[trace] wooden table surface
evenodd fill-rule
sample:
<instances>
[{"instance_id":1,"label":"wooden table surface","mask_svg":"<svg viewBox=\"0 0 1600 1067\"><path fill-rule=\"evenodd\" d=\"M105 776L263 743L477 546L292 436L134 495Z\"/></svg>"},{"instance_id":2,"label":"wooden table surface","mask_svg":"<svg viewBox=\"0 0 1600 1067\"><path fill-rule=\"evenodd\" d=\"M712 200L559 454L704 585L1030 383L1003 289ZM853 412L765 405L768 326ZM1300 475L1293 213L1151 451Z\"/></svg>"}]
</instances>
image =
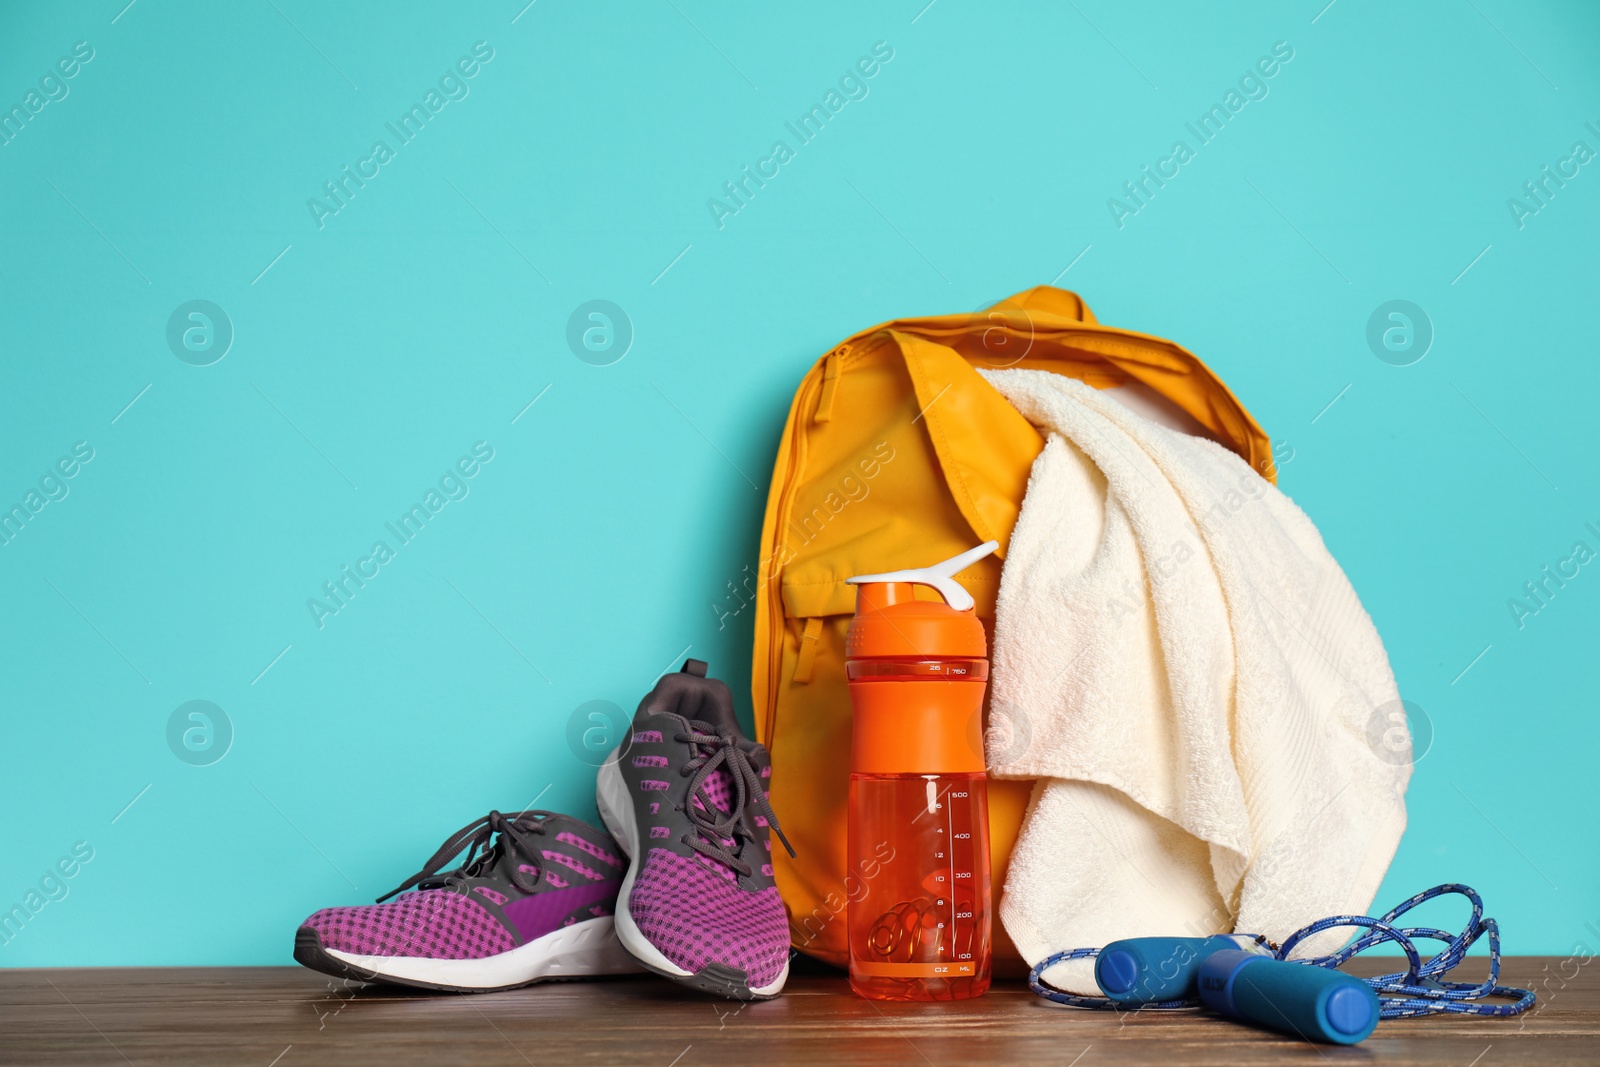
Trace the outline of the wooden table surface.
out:
<instances>
[{"instance_id":1,"label":"wooden table surface","mask_svg":"<svg viewBox=\"0 0 1600 1067\"><path fill-rule=\"evenodd\" d=\"M1194 1013L1119 1015L1049 1006L1016 982L1000 983L980 1000L940 1005L891 1004L861 1000L833 972L798 974L779 1000L745 1005L690 995L653 978L544 984L494 995L453 995L344 984L301 968L0 970L0 1063L26 1065L243 1065L281 1067L429 1064L511 1065L640 1064L669 1067L709 1064L982 1064L1029 1063L1084 1067L1106 1064L1178 1064L1378 1063L1502 1067L1513 1064L1600 1065L1600 962L1526 957L1507 959L1501 981L1539 988L1542 1001L1526 1015L1511 1020L1447 1016L1384 1022L1367 1042L1352 1048L1313 1045ZM1393 966L1375 959L1351 970L1371 974Z\"/></svg>"}]
</instances>

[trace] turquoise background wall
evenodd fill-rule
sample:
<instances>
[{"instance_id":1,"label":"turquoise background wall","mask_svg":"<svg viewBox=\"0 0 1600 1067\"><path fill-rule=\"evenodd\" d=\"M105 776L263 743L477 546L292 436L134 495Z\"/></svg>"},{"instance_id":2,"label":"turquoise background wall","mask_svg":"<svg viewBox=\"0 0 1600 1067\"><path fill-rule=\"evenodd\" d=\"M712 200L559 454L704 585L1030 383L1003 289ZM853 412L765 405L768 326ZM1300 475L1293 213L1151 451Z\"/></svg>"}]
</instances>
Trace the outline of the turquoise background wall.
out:
<instances>
[{"instance_id":1,"label":"turquoise background wall","mask_svg":"<svg viewBox=\"0 0 1600 1067\"><path fill-rule=\"evenodd\" d=\"M5 965L289 963L293 927L316 906L367 901L407 877L449 832L497 805L594 811L582 735L688 654L708 659L747 702L750 615L730 591L754 562L766 485L789 396L806 367L839 337L894 315L964 311L1040 282L1079 290L1104 321L1176 339L1210 362L1291 454L1281 484L1319 524L1383 632L1415 724L1432 728L1409 793L1411 823L1378 905L1444 880L1482 889L1516 954L1600 948L1596 683L1600 596L1595 333L1600 196L1600 7L1578 2L1312 0L1213 5L894 3L757 8L716 0L438 4L99 0L0 7L0 506L18 506L0 544L0 907L28 911L0 948ZM747 166L778 170L736 213L707 206ZM833 89L843 105L808 144L785 129ZM1229 120L1206 145L1186 128L1217 103ZM1170 175L1147 199L1123 191L1148 166ZM388 530L417 503L429 518L407 542ZM877 50L872 78L840 79Z\"/></svg>"}]
</instances>

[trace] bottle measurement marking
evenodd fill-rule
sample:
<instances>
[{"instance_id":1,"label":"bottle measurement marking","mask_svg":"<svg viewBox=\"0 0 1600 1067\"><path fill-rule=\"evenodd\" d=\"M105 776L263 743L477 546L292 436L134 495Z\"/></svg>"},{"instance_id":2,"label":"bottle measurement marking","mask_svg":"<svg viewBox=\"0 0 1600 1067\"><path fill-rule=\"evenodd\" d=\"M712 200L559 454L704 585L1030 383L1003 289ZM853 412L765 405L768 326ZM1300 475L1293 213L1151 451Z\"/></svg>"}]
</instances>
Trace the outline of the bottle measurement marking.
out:
<instances>
[{"instance_id":1,"label":"bottle measurement marking","mask_svg":"<svg viewBox=\"0 0 1600 1067\"><path fill-rule=\"evenodd\" d=\"M953 806L946 802L947 823L949 830L946 849L950 854L952 875L955 875L954 867L955 847L953 824ZM955 957L954 942L956 935L954 876L949 896L950 901L951 919L950 937L949 941L950 949L949 956ZM948 796L952 799L957 795L947 789Z\"/></svg>"},{"instance_id":2,"label":"bottle measurement marking","mask_svg":"<svg viewBox=\"0 0 1600 1067\"><path fill-rule=\"evenodd\" d=\"M931 814L944 807L947 818L947 827L935 829L935 833L947 833L946 852L936 852L934 859L949 860L948 900L936 900L936 906L948 904L950 912L948 935L935 951L945 953L952 958L970 958L970 953L962 954L957 953L958 918L972 918L972 911L960 912L954 889L957 879L971 879L972 871L957 872L954 865L956 840L971 840L971 831L958 835L954 832L952 800L969 798L970 790L954 791L954 783L947 785L942 793L936 792L935 776L925 776L927 795L927 810L918 815ZM946 922L938 922L936 929L946 930ZM946 880L939 876L938 881Z\"/></svg>"}]
</instances>

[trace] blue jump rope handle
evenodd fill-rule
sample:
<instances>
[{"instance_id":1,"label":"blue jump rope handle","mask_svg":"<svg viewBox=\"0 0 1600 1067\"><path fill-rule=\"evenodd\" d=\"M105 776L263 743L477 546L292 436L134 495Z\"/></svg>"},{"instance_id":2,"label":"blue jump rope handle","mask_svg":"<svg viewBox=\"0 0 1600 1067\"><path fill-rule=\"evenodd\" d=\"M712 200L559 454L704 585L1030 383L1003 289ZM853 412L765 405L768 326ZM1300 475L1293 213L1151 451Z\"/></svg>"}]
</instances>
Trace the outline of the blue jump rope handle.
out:
<instances>
[{"instance_id":1,"label":"blue jump rope handle","mask_svg":"<svg viewBox=\"0 0 1600 1067\"><path fill-rule=\"evenodd\" d=\"M1197 982L1201 964L1209 955L1226 950L1238 950L1250 940L1219 935L1205 938L1186 937L1142 937L1119 940L1106 945L1096 957L1095 978L1106 998L1119 1006L1132 1007L1178 1000L1195 1000L1198 996Z\"/></svg>"},{"instance_id":2,"label":"blue jump rope handle","mask_svg":"<svg viewBox=\"0 0 1600 1067\"><path fill-rule=\"evenodd\" d=\"M1245 1020L1311 1041L1349 1045L1360 1042L1371 1034L1379 1019L1380 1004L1377 995L1365 981L1329 968L1279 960L1253 953L1229 949L1206 956L1199 968L1199 998L1208 1008L1233 1018Z\"/></svg>"},{"instance_id":3,"label":"blue jump rope handle","mask_svg":"<svg viewBox=\"0 0 1600 1067\"><path fill-rule=\"evenodd\" d=\"M1036 962L1029 976L1030 989L1052 1003L1091 1009L1182 1009L1205 1005L1228 1015L1314 1040L1353 1045L1369 1036L1379 1018L1413 1017L1441 1013L1509 1017L1528 1011L1537 1001L1534 991L1499 984L1501 958L1499 924L1483 915L1483 899L1466 884L1448 883L1417 893L1380 917L1338 915L1320 919L1292 933L1272 952L1263 936L1237 935L1202 938L1133 938L1097 948L1074 948L1056 952ZM1395 922L1414 907L1449 893L1467 898L1473 909L1465 928L1457 935L1429 927L1399 927ZM1365 950L1392 941L1406 953L1407 970L1361 981L1334 969ZM1095 977L1105 996L1093 997L1058 989L1042 979L1045 971L1059 964L1096 958ZM1295 947L1307 938L1342 926L1366 930L1354 941L1330 955L1299 962L1287 962ZM1488 938L1489 977L1480 984L1447 980L1481 936ZM1437 940L1446 946L1425 962L1415 942ZM1490 1003L1488 998L1509 998L1510 1002Z\"/></svg>"}]
</instances>

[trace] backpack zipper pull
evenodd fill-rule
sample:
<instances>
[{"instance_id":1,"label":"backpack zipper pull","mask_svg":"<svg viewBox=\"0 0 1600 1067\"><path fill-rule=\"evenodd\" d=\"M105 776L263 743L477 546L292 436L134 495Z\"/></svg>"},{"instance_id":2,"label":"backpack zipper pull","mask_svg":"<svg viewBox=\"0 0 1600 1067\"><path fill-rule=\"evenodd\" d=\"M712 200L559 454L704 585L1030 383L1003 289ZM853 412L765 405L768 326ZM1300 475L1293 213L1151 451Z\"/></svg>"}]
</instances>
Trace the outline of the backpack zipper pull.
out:
<instances>
[{"instance_id":1,"label":"backpack zipper pull","mask_svg":"<svg viewBox=\"0 0 1600 1067\"><path fill-rule=\"evenodd\" d=\"M806 618L802 630L799 651L792 680L796 684L804 685L811 683L819 638L823 627L823 619L816 617Z\"/></svg>"},{"instance_id":2,"label":"backpack zipper pull","mask_svg":"<svg viewBox=\"0 0 1600 1067\"><path fill-rule=\"evenodd\" d=\"M842 358L850 349L849 345L841 345L827 355L824 365L824 375L822 389L813 419L814 424L830 421L837 385L842 369Z\"/></svg>"}]
</instances>

